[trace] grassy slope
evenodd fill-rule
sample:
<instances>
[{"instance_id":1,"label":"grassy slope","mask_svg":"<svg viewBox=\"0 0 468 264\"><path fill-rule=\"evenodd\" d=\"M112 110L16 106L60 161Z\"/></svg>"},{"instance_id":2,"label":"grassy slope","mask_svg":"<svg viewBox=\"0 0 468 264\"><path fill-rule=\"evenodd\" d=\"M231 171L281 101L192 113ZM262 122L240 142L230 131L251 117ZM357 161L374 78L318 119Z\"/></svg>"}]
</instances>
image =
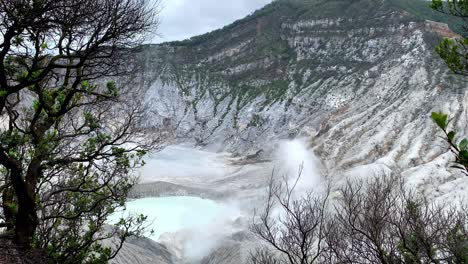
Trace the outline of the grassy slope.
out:
<instances>
[{"instance_id":1,"label":"grassy slope","mask_svg":"<svg viewBox=\"0 0 468 264\"><path fill-rule=\"evenodd\" d=\"M381 0L276 0L270 4L256 11L252 14L220 29L201 35L193 37L187 40L170 42L164 44L172 46L196 46L221 36L226 32L247 24L252 21L260 17L264 17L272 15L283 17L303 18L318 17L331 17L343 15L345 9L348 15L353 15L348 12L362 13L372 9L373 4L380 4ZM429 8L429 2L426 0L384 0L389 4L402 9L420 19L426 19L446 23L457 33L461 33L463 20L439 13Z\"/></svg>"}]
</instances>

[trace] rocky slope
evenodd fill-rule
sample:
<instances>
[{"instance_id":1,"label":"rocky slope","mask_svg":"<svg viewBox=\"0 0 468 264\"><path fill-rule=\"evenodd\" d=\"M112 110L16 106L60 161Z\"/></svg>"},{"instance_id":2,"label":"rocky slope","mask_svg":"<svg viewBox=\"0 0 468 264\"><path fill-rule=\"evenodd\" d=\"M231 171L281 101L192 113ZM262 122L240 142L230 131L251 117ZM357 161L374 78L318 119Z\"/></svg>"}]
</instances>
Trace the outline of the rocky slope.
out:
<instances>
[{"instance_id":1,"label":"rocky slope","mask_svg":"<svg viewBox=\"0 0 468 264\"><path fill-rule=\"evenodd\" d=\"M462 133L467 133L467 79L452 75L434 52L434 45L443 37L458 37L446 25L423 19L401 7L401 0L360 0L308 1L280 0L225 28L187 41L142 47L140 54L142 70L133 80L136 84L147 88L146 99L152 112L147 125L175 128L180 141L191 141L211 149L227 151L244 155L263 149L266 156L276 146L271 143L281 138L308 137L318 156L323 162L324 173L331 176L341 175L351 169L364 166L365 170L411 174L418 185L426 184L437 186L441 194L445 193L444 184L448 181L467 181L446 171L445 166L450 158L444 146L435 147L437 131L428 117L431 111L441 110L452 113L454 120L452 124Z\"/></svg>"},{"instance_id":2,"label":"rocky slope","mask_svg":"<svg viewBox=\"0 0 468 264\"><path fill-rule=\"evenodd\" d=\"M242 156L257 153L256 157L268 158L279 139L305 137L321 162L322 174L338 183L348 177L396 173L402 174L414 186L438 199L450 199L467 195L468 177L446 168L452 157L447 148L437 137L438 131L429 118L431 111L445 111L453 116L452 124L461 134L468 135L468 79L451 74L433 50L442 37L460 37L445 24L434 22L438 17L424 8L426 2L395 0L278 0L248 17L222 29L187 41L144 46L138 52L142 71L131 79L133 84L146 89L145 98L150 110L147 126L174 129L180 142L190 142L208 149L236 153ZM219 247L218 252L227 252L235 257L239 255L225 249L239 247L239 243L231 241ZM153 186L142 187L143 195L155 193ZM183 193L197 192L196 188L185 188ZM155 188L167 189L163 183L157 183ZM457 21L450 21L452 28L457 29Z\"/></svg>"},{"instance_id":3,"label":"rocky slope","mask_svg":"<svg viewBox=\"0 0 468 264\"><path fill-rule=\"evenodd\" d=\"M116 258L110 261L111 264L147 264L151 263L160 264L173 264L178 262L177 258L173 256L173 253L168 250L167 247L161 244L157 243L150 239L146 238L135 238L127 240L122 248ZM108 241L109 245L113 246L112 241Z\"/></svg>"}]
</instances>

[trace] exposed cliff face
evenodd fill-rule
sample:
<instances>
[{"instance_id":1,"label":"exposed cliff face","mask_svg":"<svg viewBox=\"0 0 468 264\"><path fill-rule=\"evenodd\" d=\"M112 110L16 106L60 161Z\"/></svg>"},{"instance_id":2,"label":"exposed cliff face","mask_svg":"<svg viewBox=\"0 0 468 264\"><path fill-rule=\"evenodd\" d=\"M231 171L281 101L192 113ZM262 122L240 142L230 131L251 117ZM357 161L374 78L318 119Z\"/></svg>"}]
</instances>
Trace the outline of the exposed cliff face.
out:
<instances>
[{"instance_id":1,"label":"exposed cliff face","mask_svg":"<svg viewBox=\"0 0 468 264\"><path fill-rule=\"evenodd\" d=\"M438 175L433 185L443 189L443 184L451 174L444 169L450 157L445 147L433 148L437 132L429 118L430 111L442 110L452 113L455 125L461 133L467 133L467 79L450 74L443 63L433 51L434 46L443 36L457 36L442 25L422 19L404 10L392 0L382 1L373 0L300 1L279 1L224 29L188 41L145 47L141 50L143 71L134 81L148 88L145 98L153 113L147 125L162 125L175 127L181 141L194 140L198 144L242 154L264 149L266 154L274 145L276 139L292 137L308 137L323 162L325 174L336 175L364 165L366 170L389 172L393 171L416 175L417 184L428 184L421 173Z\"/></svg>"}]
</instances>

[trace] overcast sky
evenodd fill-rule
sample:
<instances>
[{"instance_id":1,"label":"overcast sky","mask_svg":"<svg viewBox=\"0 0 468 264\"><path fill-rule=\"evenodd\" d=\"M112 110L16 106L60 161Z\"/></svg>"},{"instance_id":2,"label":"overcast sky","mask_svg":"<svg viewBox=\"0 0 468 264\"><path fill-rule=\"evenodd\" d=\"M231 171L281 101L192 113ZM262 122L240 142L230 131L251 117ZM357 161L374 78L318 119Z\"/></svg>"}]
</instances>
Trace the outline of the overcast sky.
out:
<instances>
[{"instance_id":1,"label":"overcast sky","mask_svg":"<svg viewBox=\"0 0 468 264\"><path fill-rule=\"evenodd\" d=\"M158 31L159 35L154 38L153 42L158 43L175 40L182 40L220 28L237 20L246 16L256 10L271 2L273 0L161 0L161 24Z\"/></svg>"}]
</instances>

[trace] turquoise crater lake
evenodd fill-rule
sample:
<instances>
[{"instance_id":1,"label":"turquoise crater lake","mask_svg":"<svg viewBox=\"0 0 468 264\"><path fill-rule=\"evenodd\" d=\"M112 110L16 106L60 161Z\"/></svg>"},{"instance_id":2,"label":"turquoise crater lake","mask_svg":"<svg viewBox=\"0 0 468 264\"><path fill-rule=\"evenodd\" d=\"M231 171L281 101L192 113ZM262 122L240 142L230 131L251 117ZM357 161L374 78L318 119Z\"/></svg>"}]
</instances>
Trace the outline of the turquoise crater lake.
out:
<instances>
[{"instance_id":1,"label":"turquoise crater lake","mask_svg":"<svg viewBox=\"0 0 468 264\"><path fill-rule=\"evenodd\" d=\"M207 199L202 199L197 197L180 196L176 197L148 198L135 200L127 202L125 211L121 210L111 216L109 223L117 223L121 217L131 214L142 214L148 217L148 223L150 223L150 229L153 229L154 234L144 234L153 240L158 241L161 234L168 233L172 233L184 230L200 230L227 220L236 218L239 214L232 207Z\"/></svg>"}]
</instances>

